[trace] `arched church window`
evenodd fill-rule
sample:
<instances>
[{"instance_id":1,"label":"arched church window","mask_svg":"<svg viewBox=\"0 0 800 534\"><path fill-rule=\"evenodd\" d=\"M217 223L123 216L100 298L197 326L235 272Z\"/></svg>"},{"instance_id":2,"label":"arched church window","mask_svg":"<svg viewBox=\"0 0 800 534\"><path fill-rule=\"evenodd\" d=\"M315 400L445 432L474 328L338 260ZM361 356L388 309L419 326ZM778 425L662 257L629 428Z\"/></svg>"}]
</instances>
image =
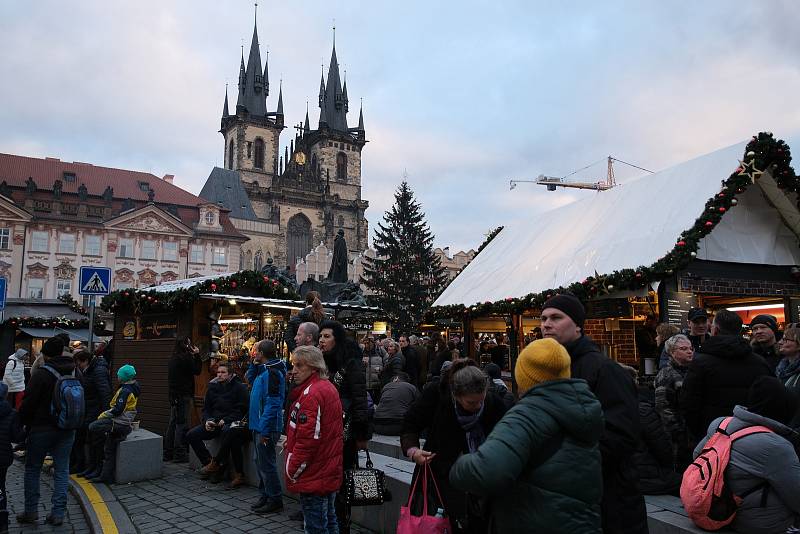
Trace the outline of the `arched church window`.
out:
<instances>
[{"instance_id":1,"label":"arched church window","mask_svg":"<svg viewBox=\"0 0 800 534\"><path fill-rule=\"evenodd\" d=\"M312 250L312 239L311 222L304 214L296 214L287 222L287 261L290 271L294 272L298 259L304 258Z\"/></svg>"},{"instance_id":2,"label":"arched church window","mask_svg":"<svg viewBox=\"0 0 800 534\"><path fill-rule=\"evenodd\" d=\"M338 215L338 227L341 228L344 226L344 218L341 214L339 217Z\"/></svg>"},{"instance_id":3,"label":"arched church window","mask_svg":"<svg viewBox=\"0 0 800 534\"><path fill-rule=\"evenodd\" d=\"M240 271L245 269L245 254L244 250L240 249L239 269Z\"/></svg>"},{"instance_id":4,"label":"arched church window","mask_svg":"<svg viewBox=\"0 0 800 534\"><path fill-rule=\"evenodd\" d=\"M255 271L260 271L263 265L263 257L262 252L263 251L259 250L255 253L253 267Z\"/></svg>"},{"instance_id":5,"label":"arched church window","mask_svg":"<svg viewBox=\"0 0 800 534\"><path fill-rule=\"evenodd\" d=\"M233 152L234 146L233 139L231 139L229 143L228 156L228 169L233 169Z\"/></svg>"},{"instance_id":6,"label":"arched church window","mask_svg":"<svg viewBox=\"0 0 800 534\"><path fill-rule=\"evenodd\" d=\"M260 169L264 169L264 141L259 138L255 140L254 147L254 167Z\"/></svg>"},{"instance_id":7,"label":"arched church window","mask_svg":"<svg viewBox=\"0 0 800 534\"><path fill-rule=\"evenodd\" d=\"M311 167L312 173L313 173L315 177L318 173L318 162L316 154L312 154L311 163Z\"/></svg>"},{"instance_id":8,"label":"arched church window","mask_svg":"<svg viewBox=\"0 0 800 534\"><path fill-rule=\"evenodd\" d=\"M344 152L340 152L337 154L336 167L336 177L337 181L347 181L347 156Z\"/></svg>"}]
</instances>

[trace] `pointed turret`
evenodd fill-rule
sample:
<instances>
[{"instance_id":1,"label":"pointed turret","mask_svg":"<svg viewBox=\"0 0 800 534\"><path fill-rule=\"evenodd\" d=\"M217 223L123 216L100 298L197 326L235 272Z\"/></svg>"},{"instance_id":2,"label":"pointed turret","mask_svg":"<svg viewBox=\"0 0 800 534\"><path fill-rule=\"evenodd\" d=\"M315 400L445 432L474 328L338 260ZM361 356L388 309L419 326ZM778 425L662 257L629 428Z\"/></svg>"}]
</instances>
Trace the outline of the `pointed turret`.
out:
<instances>
[{"instance_id":1,"label":"pointed turret","mask_svg":"<svg viewBox=\"0 0 800 534\"><path fill-rule=\"evenodd\" d=\"M243 51L243 46L242 48L242 53L241 57L239 79L238 88L237 109L238 113L239 108L246 109L246 71L244 62Z\"/></svg>"},{"instance_id":2,"label":"pointed turret","mask_svg":"<svg viewBox=\"0 0 800 534\"><path fill-rule=\"evenodd\" d=\"M283 107L282 90L282 79L279 86L279 95L278 99L277 110L276 111L277 115L282 116L284 115Z\"/></svg>"},{"instance_id":3,"label":"pointed turret","mask_svg":"<svg viewBox=\"0 0 800 534\"><path fill-rule=\"evenodd\" d=\"M229 117L228 96L228 90L227 85L226 83L225 95L223 109L222 114L222 118L225 119Z\"/></svg>"},{"instance_id":4,"label":"pointed turret","mask_svg":"<svg viewBox=\"0 0 800 534\"><path fill-rule=\"evenodd\" d=\"M345 74L345 78L343 86L343 90L344 110L346 114L349 110L349 102L347 93L346 76L346 72Z\"/></svg>"},{"instance_id":5,"label":"pointed turret","mask_svg":"<svg viewBox=\"0 0 800 534\"><path fill-rule=\"evenodd\" d=\"M267 48L266 55L266 59L264 64L263 75L263 80L265 95L269 95L269 80L268 69L269 55L269 51Z\"/></svg>"},{"instance_id":6,"label":"pointed turret","mask_svg":"<svg viewBox=\"0 0 800 534\"><path fill-rule=\"evenodd\" d=\"M308 107L308 101L307 103L307 107L304 124L303 127L304 134L307 134L310 130L309 112Z\"/></svg>"},{"instance_id":7,"label":"pointed turret","mask_svg":"<svg viewBox=\"0 0 800 534\"><path fill-rule=\"evenodd\" d=\"M361 103L359 115L358 131L360 132L364 132L364 128L363 111L363 100Z\"/></svg>"},{"instance_id":8,"label":"pointed turret","mask_svg":"<svg viewBox=\"0 0 800 534\"><path fill-rule=\"evenodd\" d=\"M252 115L265 115L267 111L266 108L266 93L264 84L257 29L257 25L254 24L254 28L249 57L247 62L246 73L247 107L248 112Z\"/></svg>"},{"instance_id":9,"label":"pointed turret","mask_svg":"<svg viewBox=\"0 0 800 534\"><path fill-rule=\"evenodd\" d=\"M321 110L320 119L320 124L325 123L330 129L346 132L348 131L346 118L345 99L342 86L335 46L333 47L329 69L327 83L321 84L320 103Z\"/></svg>"}]
</instances>

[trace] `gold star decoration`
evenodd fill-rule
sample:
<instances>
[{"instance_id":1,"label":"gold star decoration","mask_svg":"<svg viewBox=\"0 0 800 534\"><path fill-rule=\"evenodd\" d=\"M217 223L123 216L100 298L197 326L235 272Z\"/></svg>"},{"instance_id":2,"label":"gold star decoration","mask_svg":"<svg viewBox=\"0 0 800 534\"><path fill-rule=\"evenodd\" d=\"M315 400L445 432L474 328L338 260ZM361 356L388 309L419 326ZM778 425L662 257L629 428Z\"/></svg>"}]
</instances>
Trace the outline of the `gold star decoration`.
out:
<instances>
[{"instance_id":1,"label":"gold star decoration","mask_svg":"<svg viewBox=\"0 0 800 534\"><path fill-rule=\"evenodd\" d=\"M740 161L740 165L742 169L739 173L740 176L747 176L751 181L753 183L762 175L764 171L760 170L755 167L755 160L751 159L748 163L745 163Z\"/></svg>"}]
</instances>

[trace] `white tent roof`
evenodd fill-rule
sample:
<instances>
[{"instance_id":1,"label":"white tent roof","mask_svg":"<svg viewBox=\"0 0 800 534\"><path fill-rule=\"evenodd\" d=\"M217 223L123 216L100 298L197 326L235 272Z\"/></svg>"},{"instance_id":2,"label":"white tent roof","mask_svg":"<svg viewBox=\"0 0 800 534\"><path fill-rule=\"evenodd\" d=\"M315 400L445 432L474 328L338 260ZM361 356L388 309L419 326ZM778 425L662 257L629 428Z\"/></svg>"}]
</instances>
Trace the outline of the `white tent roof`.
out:
<instances>
[{"instance_id":1,"label":"white tent roof","mask_svg":"<svg viewBox=\"0 0 800 534\"><path fill-rule=\"evenodd\" d=\"M721 191L721 185L737 167L748 142L742 142L638 179L545 213L535 220L507 225L439 296L433 306L468 305L537 293L575 283L595 274L609 274L616 270L651 265L673 249L682 232L688 230L703 213L707 200ZM777 213L765 203L757 187L750 187L708 236L699 242L698 258L721 261L794 265L800 264L800 254L796 238L781 222ZM743 224L749 231L740 231Z\"/></svg>"}]
</instances>

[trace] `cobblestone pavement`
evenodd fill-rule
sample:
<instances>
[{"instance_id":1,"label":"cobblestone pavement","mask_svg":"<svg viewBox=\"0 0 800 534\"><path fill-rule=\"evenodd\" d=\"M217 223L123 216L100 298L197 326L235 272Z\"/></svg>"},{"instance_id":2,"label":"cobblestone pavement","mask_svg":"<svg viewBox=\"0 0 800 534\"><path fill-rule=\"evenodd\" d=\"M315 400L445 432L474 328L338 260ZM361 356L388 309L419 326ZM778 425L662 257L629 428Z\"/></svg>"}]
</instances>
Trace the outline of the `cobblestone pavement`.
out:
<instances>
[{"instance_id":1,"label":"cobblestone pavement","mask_svg":"<svg viewBox=\"0 0 800 534\"><path fill-rule=\"evenodd\" d=\"M243 487L233 490L226 489L224 483L214 484L199 479L198 475L185 464L165 463L162 479L121 485L111 485L110 489L125 509L137 529L143 533L198 533L222 532L229 534L249 532L286 533L284 532L302 532L302 522L288 520L288 514L299 510L299 503L284 497L284 512L279 514L259 515L251 512L248 507L259 499L257 488ZM367 534L371 531L354 527L351 532Z\"/></svg>"},{"instance_id":2,"label":"cobblestone pavement","mask_svg":"<svg viewBox=\"0 0 800 534\"><path fill-rule=\"evenodd\" d=\"M52 476L42 473L40 481L39 525L18 525L15 518L16 514L24 512L24 464L17 460L8 468L6 483L9 505L9 530L10 534L41 532L49 532L83 534L88 534L90 530L78 503L71 493L68 493L67 509L64 524L57 527L43 523L51 507L50 501L52 493Z\"/></svg>"}]
</instances>

